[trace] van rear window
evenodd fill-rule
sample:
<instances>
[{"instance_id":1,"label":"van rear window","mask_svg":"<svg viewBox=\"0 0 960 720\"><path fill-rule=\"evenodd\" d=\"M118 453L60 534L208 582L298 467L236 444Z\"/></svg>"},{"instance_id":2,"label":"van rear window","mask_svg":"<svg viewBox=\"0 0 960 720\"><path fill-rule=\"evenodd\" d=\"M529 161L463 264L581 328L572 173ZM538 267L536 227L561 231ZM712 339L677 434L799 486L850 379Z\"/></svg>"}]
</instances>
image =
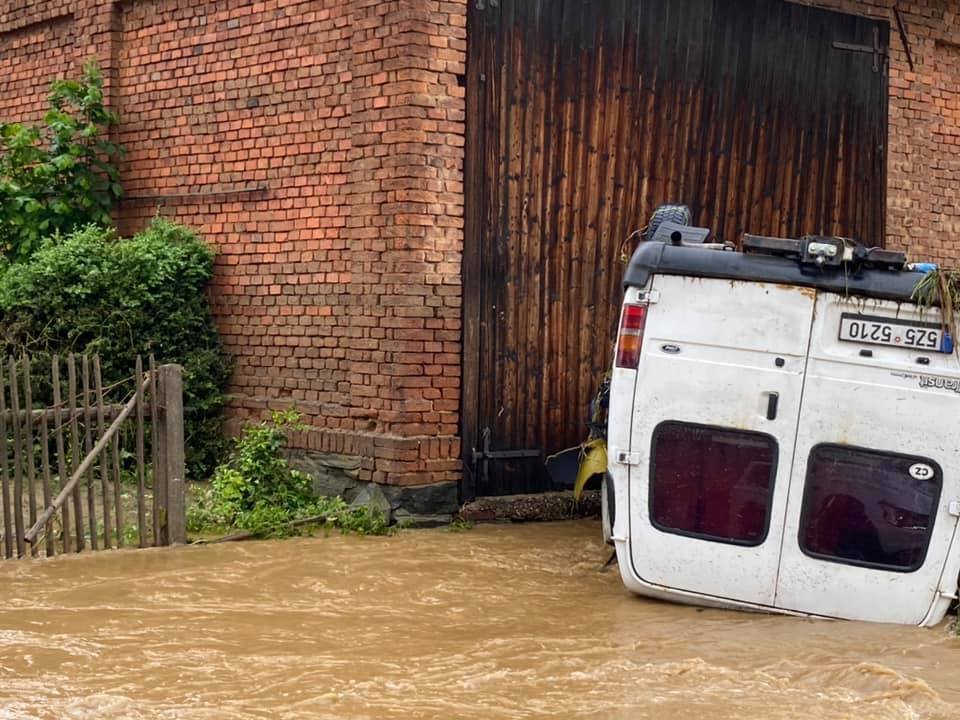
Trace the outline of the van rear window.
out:
<instances>
[{"instance_id":1,"label":"van rear window","mask_svg":"<svg viewBox=\"0 0 960 720\"><path fill-rule=\"evenodd\" d=\"M855 565L908 572L920 569L925 558L942 485L942 475L938 464L926 459L851 447L825 444L814 447L809 458L799 537L801 548L807 554L818 558Z\"/></svg>"},{"instance_id":2,"label":"van rear window","mask_svg":"<svg viewBox=\"0 0 960 720\"><path fill-rule=\"evenodd\" d=\"M765 434L670 421L658 425L653 434L650 494L651 523L660 530L721 542L745 545L760 545L767 535L778 448L775 439Z\"/></svg>"}]
</instances>

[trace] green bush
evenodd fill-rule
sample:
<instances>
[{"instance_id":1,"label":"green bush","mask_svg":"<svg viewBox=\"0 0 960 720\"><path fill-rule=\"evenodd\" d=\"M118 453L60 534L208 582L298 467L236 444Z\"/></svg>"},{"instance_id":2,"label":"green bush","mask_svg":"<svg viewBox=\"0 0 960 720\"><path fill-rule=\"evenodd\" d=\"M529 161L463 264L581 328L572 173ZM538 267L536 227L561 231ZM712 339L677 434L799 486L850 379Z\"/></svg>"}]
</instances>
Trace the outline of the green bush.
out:
<instances>
[{"instance_id":1,"label":"green bush","mask_svg":"<svg viewBox=\"0 0 960 720\"><path fill-rule=\"evenodd\" d=\"M136 355L154 355L158 363L178 363L184 366L185 418L188 471L193 478L207 478L218 462L223 446L221 417L230 368L203 292L213 273L214 252L189 230L157 219L145 231L129 239L119 239L114 231L92 226L66 236L58 236L44 241L31 257L0 271L0 350L9 354L29 354L34 359L36 394L42 399L49 394L49 358L52 353L99 353L105 386L132 376Z\"/></svg>"},{"instance_id":2,"label":"green bush","mask_svg":"<svg viewBox=\"0 0 960 720\"><path fill-rule=\"evenodd\" d=\"M363 507L350 509L341 498L318 498L313 495L311 479L305 474L290 468L282 453L289 432L300 428L299 415L294 409L281 413L274 413L270 421L247 427L236 443L228 460L216 470L210 487L200 493L188 510L187 521L188 529L193 532L208 532L230 528L237 528L263 536L280 536L294 532L291 522L309 518L323 518L318 523L339 527L343 531L364 534L385 534L388 529L387 519L378 511Z\"/></svg>"},{"instance_id":3,"label":"green bush","mask_svg":"<svg viewBox=\"0 0 960 720\"><path fill-rule=\"evenodd\" d=\"M8 123L0 124L0 248L7 259L21 260L27 258L40 246L44 238L60 233L68 233L89 224L112 225L111 213L122 192L115 162L124 150L106 138L109 128L118 122L117 116L104 107L103 77L95 62L86 64L81 80L58 80L52 85L49 109L41 126Z\"/></svg>"}]
</instances>

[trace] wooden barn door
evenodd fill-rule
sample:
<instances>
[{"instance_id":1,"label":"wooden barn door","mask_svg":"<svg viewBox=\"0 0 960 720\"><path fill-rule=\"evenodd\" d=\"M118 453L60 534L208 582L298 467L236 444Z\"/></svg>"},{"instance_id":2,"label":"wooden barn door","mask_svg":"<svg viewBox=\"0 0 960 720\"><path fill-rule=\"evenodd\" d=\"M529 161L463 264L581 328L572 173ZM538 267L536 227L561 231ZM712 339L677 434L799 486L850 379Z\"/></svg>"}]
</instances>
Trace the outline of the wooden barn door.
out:
<instances>
[{"instance_id":1,"label":"wooden barn door","mask_svg":"<svg viewBox=\"0 0 960 720\"><path fill-rule=\"evenodd\" d=\"M774 0L469 0L467 106L466 229L464 263L464 361L463 434L467 472L466 496L541 491L552 486L541 458L584 439L589 401L608 368L621 291L622 253L626 240L661 202L684 202L691 207L696 224L712 228L717 238L736 242L744 232L792 237L814 233L855 237L870 245L884 244L888 27L885 23ZM493 456L474 464L484 443Z\"/></svg>"}]
</instances>

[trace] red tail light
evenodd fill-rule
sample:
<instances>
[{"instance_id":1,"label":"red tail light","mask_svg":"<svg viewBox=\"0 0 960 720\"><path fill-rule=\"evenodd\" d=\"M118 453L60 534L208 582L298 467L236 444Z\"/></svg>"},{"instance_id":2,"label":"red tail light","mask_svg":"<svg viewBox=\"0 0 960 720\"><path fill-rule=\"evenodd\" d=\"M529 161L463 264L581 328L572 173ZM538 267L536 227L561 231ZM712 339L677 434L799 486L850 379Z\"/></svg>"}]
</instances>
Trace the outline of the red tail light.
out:
<instances>
[{"instance_id":1,"label":"red tail light","mask_svg":"<svg viewBox=\"0 0 960 720\"><path fill-rule=\"evenodd\" d=\"M626 304L623 310L617 345L616 366L621 368L634 369L638 367L648 306L644 305Z\"/></svg>"}]
</instances>

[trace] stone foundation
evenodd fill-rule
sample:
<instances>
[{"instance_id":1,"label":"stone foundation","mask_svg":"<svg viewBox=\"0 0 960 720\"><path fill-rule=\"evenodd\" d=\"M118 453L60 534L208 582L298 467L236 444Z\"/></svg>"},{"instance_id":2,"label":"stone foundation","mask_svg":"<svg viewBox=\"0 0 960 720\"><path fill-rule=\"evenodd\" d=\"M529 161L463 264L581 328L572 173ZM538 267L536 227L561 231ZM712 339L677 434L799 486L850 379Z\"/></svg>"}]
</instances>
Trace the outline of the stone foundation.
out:
<instances>
[{"instance_id":1,"label":"stone foundation","mask_svg":"<svg viewBox=\"0 0 960 720\"><path fill-rule=\"evenodd\" d=\"M364 480L362 472L363 458L359 456L295 449L288 452L288 458L292 467L312 477L315 494L322 496L340 496L349 503L379 508L398 524L416 526L442 525L450 522L459 509L458 483L452 481L420 485L384 485Z\"/></svg>"}]
</instances>

